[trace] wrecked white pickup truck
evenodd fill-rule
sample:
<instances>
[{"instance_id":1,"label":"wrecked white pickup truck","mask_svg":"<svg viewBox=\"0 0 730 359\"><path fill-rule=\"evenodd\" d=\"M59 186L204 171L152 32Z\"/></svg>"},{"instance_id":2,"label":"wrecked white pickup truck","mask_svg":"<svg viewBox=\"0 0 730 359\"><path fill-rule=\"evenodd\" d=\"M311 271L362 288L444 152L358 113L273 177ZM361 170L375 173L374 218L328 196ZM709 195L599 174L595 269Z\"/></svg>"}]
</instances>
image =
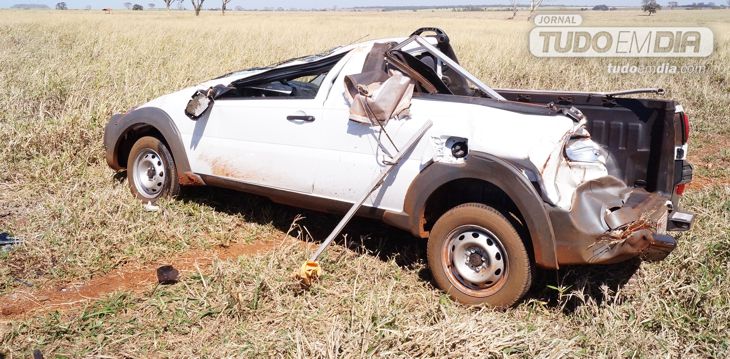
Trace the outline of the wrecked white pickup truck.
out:
<instances>
[{"instance_id":1,"label":"wrecked white pickup truck","mask_svg":"<svg viewBox=\"0 0 730 359\"><path fill-rule=\"evenodd\" d=\"M534 267L554 269L562 265L613 263L639 256L647 260L663 260L674 248L677 242L665 232L689 230L694 215L679 211L678 201L693 172L686 158L690 123L682 108L673 101L628 98L624 96L649 90L602 93L508 90L491 89L461 67L444 31L423 27L407 38L378 40L340 47L322 54L294 59L269 67L243 70L155 99L124 114L113 115L105 129L104 140L107 162L114 170L125 170L132 193L146 202L177 194L181 185L207 185L225 187L262 195L276 202L340 214L348 209L386 165L394 169L367 199L357 214L374 218L428 240L428 262L436 283L456 300L470 304L485 303L501 307L515 304L530 288ZM425 123L432 124L396 165L390 162L399 150Z\"/></svg>"}]
</instances>

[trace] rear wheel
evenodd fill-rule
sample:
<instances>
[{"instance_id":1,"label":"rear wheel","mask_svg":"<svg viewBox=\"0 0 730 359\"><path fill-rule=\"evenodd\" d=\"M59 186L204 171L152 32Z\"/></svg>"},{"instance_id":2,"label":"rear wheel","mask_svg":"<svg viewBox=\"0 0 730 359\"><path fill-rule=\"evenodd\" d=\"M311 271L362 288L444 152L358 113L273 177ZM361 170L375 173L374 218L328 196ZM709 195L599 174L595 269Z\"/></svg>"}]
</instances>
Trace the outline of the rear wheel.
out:
<instances>
[{"instance_id":1,"label":"rear wheel","mask_svg":"<svg viewBox=\"0 0 730 359\"><path fill-rule=\"evenodd\" d=\"M138 198L146 202L156 202L159 198L176 196L180 190L174 161L170 152L166 145L155 137L145 136L136 141L130 152L127 163L127 177L131 192Z\"/></svg>"},{"instance_id":2,"label":"rear wheel","mask_svg":"<svg viewBox=\"0 0 730 359\"><path fill-rule=\"evenodd\" d=\"M531 284L532 263L521 239L509 221L495 209L479 203L468 203L455 207L447 212L435 223L428 241L427 252L428 262L436 284L456 301L469 305L484 304L502 308L512 306L525 295Z\"/></svg>"}]
</instances>

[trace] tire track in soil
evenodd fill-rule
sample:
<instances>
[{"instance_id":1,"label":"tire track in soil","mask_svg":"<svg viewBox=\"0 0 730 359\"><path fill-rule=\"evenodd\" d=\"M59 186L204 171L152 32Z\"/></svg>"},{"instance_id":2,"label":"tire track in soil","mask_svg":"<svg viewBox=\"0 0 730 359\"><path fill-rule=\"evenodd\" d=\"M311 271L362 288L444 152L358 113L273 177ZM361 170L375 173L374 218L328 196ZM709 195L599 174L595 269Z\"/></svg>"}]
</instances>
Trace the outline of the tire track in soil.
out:
<instances>
[{"instance_id":1,"label":"tire track in soil","mask_svg":"<svg viewBox=\"0 0 730 359\"><path fill-rule=\"evenodd\" d=\"M225 247L217 247L212 250L192 250L172 258L168 261L148 264L143 266L135 265L126 265L107 274L92 279L80 286L26 291L20 290L0 297L0 321L15 319L37 311L41 313L53 310L66 310L94 300L100 299L107 295L120 290L132 292L138 294L150 289L157 284L156 269L162 265L172 265L182 273L197 270L196 265L202 270L211 266L215 259L226 260L266 253L288 242L295 242L289 238L281 240L264 240L246 244L238 243Z\"/></svg>"}]
</instances>

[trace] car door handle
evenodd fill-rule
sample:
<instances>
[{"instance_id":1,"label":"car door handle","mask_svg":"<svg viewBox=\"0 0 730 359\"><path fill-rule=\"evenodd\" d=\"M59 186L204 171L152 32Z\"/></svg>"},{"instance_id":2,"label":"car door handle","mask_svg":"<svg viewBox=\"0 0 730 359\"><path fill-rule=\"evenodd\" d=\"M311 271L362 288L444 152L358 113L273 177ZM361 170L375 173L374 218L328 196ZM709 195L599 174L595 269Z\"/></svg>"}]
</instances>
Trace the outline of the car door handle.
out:
<instances>
[{"instance_id":1,"label":"car door handle","mask_svg":"<svg viewBox=\"0 0 730 359\"><path fill-rule=\"evenodd\" d=\"M286 117L288 121L297 122L313 122L315 119L315 117L310 115L290 115Z\"/></svg>"}]
</instances>

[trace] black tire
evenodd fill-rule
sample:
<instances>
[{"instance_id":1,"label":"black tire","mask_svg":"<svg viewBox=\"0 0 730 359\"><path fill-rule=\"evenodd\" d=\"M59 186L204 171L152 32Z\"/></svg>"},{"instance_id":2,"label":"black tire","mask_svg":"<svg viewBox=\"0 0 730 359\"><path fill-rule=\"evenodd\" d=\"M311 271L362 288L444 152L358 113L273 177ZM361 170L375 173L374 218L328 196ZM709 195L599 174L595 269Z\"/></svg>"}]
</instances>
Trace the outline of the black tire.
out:
<instances>
[{"instance_id":1,"label":"black tire","mask_svg":"<svg viewBox=\"0 0 730 359\"><path fill-rule=\"evenodd\" d=\"M512 306L522 298L531 286L533 265L523 242L514 228L503 215L491 207L478 203L466 203L453 208L441 216L437 221L431 231L427 246L427 257L429 266L436 284L456 301L468 305L486 304L494 307L503 308ZM476 277L483 282L471 282Z\"/></svg>"},{"instance_id":2,"label":"black tire","mask_svg":"<svg viewBox=\"0 0 730 359\"><path fill-rule=\"evenodd\" d=\"M161 198L178 196L180 190L180 186L178 180L174 160L167 146L161 141L155 137L147 136L138 139L132 147L129 154L127 162L127 179L131 191L136 197L145 202L150 202L154 203ZM145 173L140 172L143 168L148 168Z\"/></svg>"}]
</instances>

